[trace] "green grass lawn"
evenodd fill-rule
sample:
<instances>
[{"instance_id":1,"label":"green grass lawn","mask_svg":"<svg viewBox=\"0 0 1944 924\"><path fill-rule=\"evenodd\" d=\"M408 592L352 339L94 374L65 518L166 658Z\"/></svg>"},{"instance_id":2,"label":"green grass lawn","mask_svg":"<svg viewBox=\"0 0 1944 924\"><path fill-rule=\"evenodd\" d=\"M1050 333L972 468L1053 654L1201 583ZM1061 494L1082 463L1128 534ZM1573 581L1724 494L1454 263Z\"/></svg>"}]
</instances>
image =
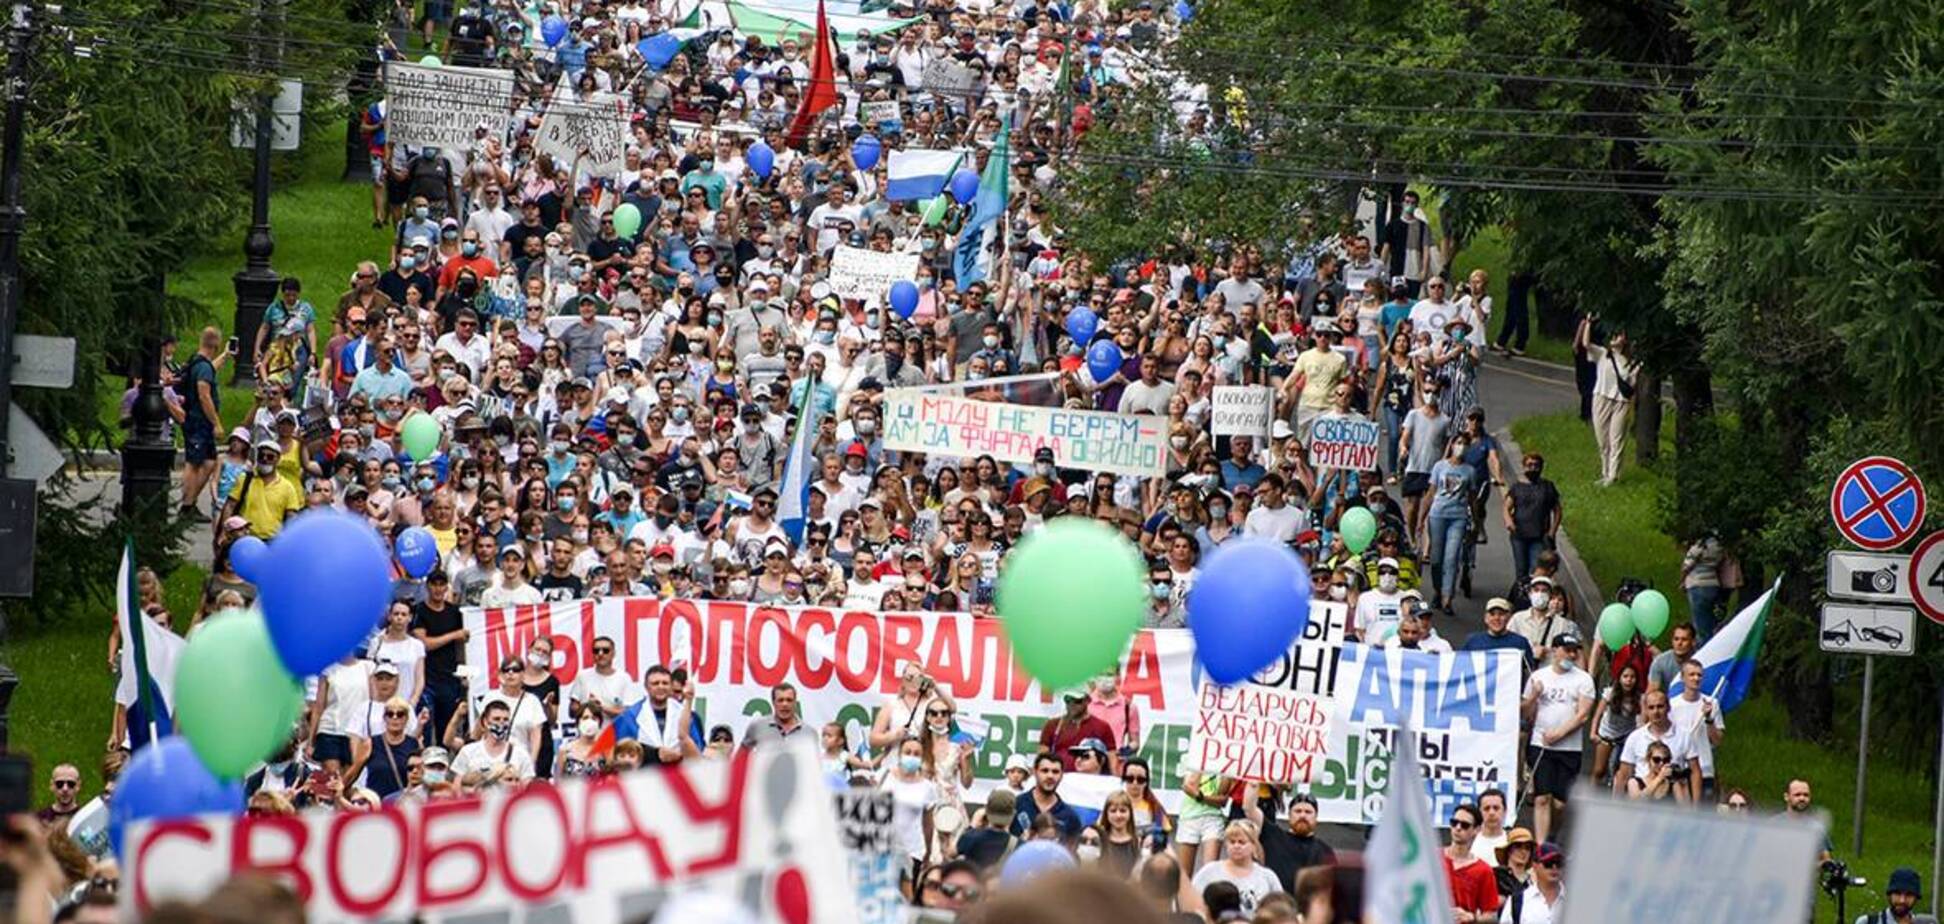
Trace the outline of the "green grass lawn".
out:
<instances>
[{"instance_id":1,"label":"green grass lawn","mask_svg":"<svg viewBox=\"0 0 1944 924\"><path fill-rule=\"evenodd\" d=\"M1498 318L1490 332L1493 343L1503 328L1509 307L1508 289L1510 257L1509 247L1497 225L1480 230L1458 253L1452 265L1453 276L1461 283L1472 269L1485 268L1488 274L1488 289ZM1531 333L1525 353L1530 358L1570 366L1573 360L1571 342L1551 338L1537 328L1536 306L1528 306Z\"/></svg>"},{"instance_id":2,"label":"green grass lawn","mask_svg":"<svg viewBox=\"0 0 1944 924\"><path fill-rule=\"evenodd\" d=\"M1851 852L1860 678L1838 683L1835 715L1841 717L1826 747L1793 739L1787 734L1787 716L1776 700L1759 693L1729 716L1717 768L1721 786L1747 789L1762 810L1778 810L1787 781L1798 776L1812 782L1816 802L1829 812L1835 854L1850 863L1854 874L1868 878L1873 891L1851 891L1850 914L1880 907L1880 887L1894 867L1908 865L1928 871L1933 841L1931 826L1936 781L1928 775L1928 761L1911 767L1880 759L1870 764L1863 856ZM1565 510L1565 527L1599 586L1610 591L1622 577L1641 577L1668 595L1676 623L1687 618L1686 598L1677 591L1681 546L1657 529L1657 495L1668 476L1633 464L1631 444L1619 482L1605 489L1595 485L1598 464L1591 431L1571 412L1516 421L1511 430L1523 449L1545 453L1549 476L1557 483ZM1825 896L1816 919L1827 920L1834 906ZM1672 446L1663 441L1663 459L1671 457Z\"/></svg>"},{"instance_id":3,"label":"green grass lawn","mask_svg":"<svg viewBox=\"0 0 1944 924\"><path fill-rule=\"evenodd\" d=\"M11 708L11 747L36 761L36 797L45 802L50 796L39 782L55 763L70 762L80 767L86 791L99 786L99 762L112 719L113 676L106 670L106 640L113 618L113 601L104 598L98 611L76 615L45 630L9 641L8 660L22 678ZM275 192L270 210L276 247L272 257L273 269L303 280L305 295L324 317L318 347L329 337L328 319L358 260L387 261L388 230L370 228L370 186L340 181L344 155L340 137L318 130L303 151L301 178ZM180 331L185 358L200 326L211 324L232 332L235 299L231 277L242 265L241 242L245 225L237 227L169 278L169 292L194 300L202 309L191 328ZM165 576L165 599L180 631L196 608L205 572L192 564ZM226 386L221 393L222 413L233 426L252 402L251 391ZM117 417L120 392L104 393L103 414L112 427Z\"/></svg>"}]
</instances>

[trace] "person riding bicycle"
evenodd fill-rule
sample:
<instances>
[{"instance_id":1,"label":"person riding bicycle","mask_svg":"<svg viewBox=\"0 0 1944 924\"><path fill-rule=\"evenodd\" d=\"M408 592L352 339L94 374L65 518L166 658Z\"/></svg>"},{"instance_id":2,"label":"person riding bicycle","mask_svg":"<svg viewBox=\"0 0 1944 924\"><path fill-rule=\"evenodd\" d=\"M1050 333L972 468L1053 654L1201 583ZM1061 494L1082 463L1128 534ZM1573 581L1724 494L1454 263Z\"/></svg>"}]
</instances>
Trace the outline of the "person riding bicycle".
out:
<instances>
[{"instance_id":1,"label":"person riding bicycle","mask_svg":"<svg viewBox=\"0 0 1944 924\"><path fill-rule=\"evenodd\" d=\"M1485 506L1493 486L1504 491L1505 483L1499 443L1485 425L1485 413L1482 406L1473 406L1464 413L1460 432L1471 440L1461 460L1471 468L1473 474L1469 484L1470 508L1460 586L1463 593L1468 597L1472 594L1471 573L1476 563L1476 546L1485 544L1487 540Z\"/></svg>"}]
</instances>

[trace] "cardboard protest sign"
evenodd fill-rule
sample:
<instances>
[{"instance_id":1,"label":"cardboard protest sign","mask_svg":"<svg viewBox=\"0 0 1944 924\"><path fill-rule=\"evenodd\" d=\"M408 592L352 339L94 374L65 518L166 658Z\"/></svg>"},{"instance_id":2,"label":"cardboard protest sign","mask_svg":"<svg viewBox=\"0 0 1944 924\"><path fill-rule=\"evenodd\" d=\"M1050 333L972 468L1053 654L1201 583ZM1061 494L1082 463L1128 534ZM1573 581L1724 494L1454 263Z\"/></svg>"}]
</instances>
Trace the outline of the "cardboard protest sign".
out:
<instances>
[{"instance_id":1,"label":"cardboard protest sign","mask_svg":"<svg viewBox=\"0 0 1944 924\"><path fill-rule=\"evenodd\" d=\"M1338 605L1314 608L1302 638L1276 662L1248 680L1227 688L1204 679L1198 691L1196 723L1183 759L1183 768L1225 777L1278 784L1311 782L1326 763L1337 653L1343 643L1348 608Z\"/></svg>"},{"instance_id":2,"label":"cardboard protest sign","mask_svg":"<svg viewBox=\"0 0 1944 924\"><path fill-rule=\"evenodd\" d=\"M980 75L977 70L950 57L940 56L925 63L921 77L921 88L926 92L942 96L948 104L963 107L972 103L971 97L978 84Z\"/></svg>"},{"instance_id":3,"label":"cardboard protest sign","mask_svg":"<svg viewBox=\"0 0 1944 924\"><path fill-rule=\"evenodd\" d=\"M587 152L583 165L596 176L611 177L619 175L625 167L626 149L631 139L626 106L621 98L613 94L596 93L585 103L572 101L570 93L557 92L542 119L535 141L536 151L550 155L558 167L573 165L583 150Z\"/></svg>"},{"instance_id":4,"label":"cardboard protest sign","mask_svg":"<svg viewBox=\"0 0 1944 924\"><path fill-rule=\"evenodd\" d=\"M1262 386L1216 386L1211 397L1211 429L1214 436L1233 436L1266 437L1270 432L1274 408L1274 393L1270 388Z\"/></svg>"},{"instance_id":5,"label":"cardboard protest sign","mask_svg":"<svg viewBox=\"0 0 1944 924\"><path fill-rule=\"evenodd\" d=\"M1314 419L1309 437L1309 463L1314 468L1341 468L1356 471L1370 471L1377 467L1381 430L1377 423L1359 415L1324 415Z\"/></svg>"},{"instance_id":6,"label":"cardboard protest sign","mask_svg":"<svg viewBox=\"0 0 1944 924\"><path fill-rule=\"evenodd\" d=\"M1669 803L1617 801L1587 787L1573 797L1575 815L1569 851L1570 886L1562 906L1564 924L1617 924L1650 920L1660 924L1713 924L1724 921L1808 921L1813 911L1816 863L1826 837L1822 821L1696 811ZM1637 848L1626 850L1627 862L1600 862L1621 845Z\"/></svg>"},{"instance_id":7,"label":"cardboard protest sign","mask_svg":"<svg viewBox=\"0 0 1944 924\"><path fill-rule=\"evenodd\" d=\"M386 63L385 78L386 101L385 114L388 141L412 148L436 146L461 165L475 143L474 133L480 122L503 129L510 113L514 74L509 70L447 66L431 67L394 61Z\"/></svg>"},{"instance_id":8,"label":"cardboard protest sign","mask_svg":"<svg viewBox=\"0 0 1944 924\"><path fill-rule=\"evenodd\" d=\"M915 279L921 255L910 253L886 253L839 244L832 256L829 283L832 291L841 297L873 302L887 298L890 287L895 281Z\"/></svg>"},{"instance_id":9,"label":"cardboard protest sign","mask_svg":"<svg viewBox=\"0 0 1944 924\"><path fill-rule=\"evenodd\" d=\"M898 890L906 859L896 853L893 831L894 810L892 794L888 791L849 789L834 793L841 842L848 856L851 881L855 889L859 924L902 924L906 904Z\"/></svg>"},{"instance_id":10,"label":"cardboard protest sign","mask_svg":"<svg viewBox=\"0 0 1944 924\"><path fill-rule=\"evenodd\" d=\"M874 127L884 121L898 122L901 117L899 103L894 100L881 101L863 102L859 104L858 115L860 123L869 128Z\"/></svg>"},{"instance_id":11,"label":"cardboard protest sign","mask_svg":"<svg viewBox=\"0 0 1944 924\"><path fill-rule=\"evenodd\" d=\"M1039 448L1052 449L1057 466L1138 476L1164 477L1166 436L1159 417L1047 407L989 403L935 394L894 391L887 393L884 444L890 449L966 458L987 454L1002 462L1030 463Z\"/></svg>"},{"instance_id":12,"label":"cardboard protest sign","mask_svg":"<svg viewBox=\"0 0 1944 924\"><path fill-rule=\"evenodd\" d=\"M317 924L382 919L557 921L609 924L650 919L676 892L700 889L735 898L758 920L850 924L858 920L835 816L813 747L805 741L740 750L730 761L700 761L606 778L493 789L476 798L395 802L374 813L313 812L297 816L210 816L133 825L126 838L128 864L120 897L125 917L137 920L162 900L200 898L236 874L255 871L281 878L305 902L307 919Z\"/></svg>"}]
</instances>

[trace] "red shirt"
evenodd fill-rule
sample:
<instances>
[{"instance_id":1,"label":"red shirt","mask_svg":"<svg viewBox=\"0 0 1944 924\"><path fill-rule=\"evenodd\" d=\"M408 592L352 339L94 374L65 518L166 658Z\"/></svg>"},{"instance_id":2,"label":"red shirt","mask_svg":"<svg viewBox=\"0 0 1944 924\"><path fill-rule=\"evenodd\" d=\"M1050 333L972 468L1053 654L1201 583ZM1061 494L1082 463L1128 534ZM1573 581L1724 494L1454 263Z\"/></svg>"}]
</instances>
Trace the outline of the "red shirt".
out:
<instances>
[{"instance_id":1,"label":"red shirt","mask_svg":"<svg viewBox=\"0 0 1944 924\"><path fill-rule=\"evenodd\" d=\"M1040 745L1058 757L1065 771L1070 772L1074 771L1074 757L1068 750L1088 738L1096 738L1108 748L1110 754L1117 746L1112 730L1104 721L1089 715L1079 720L1070 720L1063 715L1042 727L1039 739Z\"/></svg>"},{"instance_id":2,"label":"red shirt","mask_svg":"<svg viewBox=\"0 0 1944 924\"><path fill-rule=\"evenodd\" d=\"M1454 868L1448 853L1441 850L1440 857L1446 869L1451 888L1454 907L1474 913L1495 912L1500 907L1501 897L1497 890L1495 875L1490 865L1476 858L1463 868Z\"/></svg>"}]
</instances>

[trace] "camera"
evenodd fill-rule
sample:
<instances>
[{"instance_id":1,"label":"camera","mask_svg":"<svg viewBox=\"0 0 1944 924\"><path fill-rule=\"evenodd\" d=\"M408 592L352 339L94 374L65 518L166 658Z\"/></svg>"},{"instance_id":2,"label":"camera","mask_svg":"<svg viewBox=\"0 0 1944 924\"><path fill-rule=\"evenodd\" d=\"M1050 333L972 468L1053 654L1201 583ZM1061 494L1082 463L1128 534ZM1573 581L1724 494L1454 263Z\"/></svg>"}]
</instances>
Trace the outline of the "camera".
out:
<instances>
[{"instance_id":1,"label":"camera","mask_svg":"<svg viewBox=\"0 0 1944 924\"><path fill-rule=\"evenodd\" d=\"M1822 862L1820 866L1821 879L1820 888L1831 896L1836 896L1851 888L1859 888L1867 885L1867 880L1860 877L1852 877L1846 863L1840 860L1830 859Z\"/></svg>"},{"instance_id":2,"label":"camera","mask_svg":"<svg viewBox=\"0 0 1944 924\"><path fill-rule=\"evenodd\" d=\"M1850 590L1854 592L1886 594L1895 592L1898 584L1898 575L1895 566L1887 566L1876 570L1852 572L1850 576Z\"/></svg>"}]
</instances>

